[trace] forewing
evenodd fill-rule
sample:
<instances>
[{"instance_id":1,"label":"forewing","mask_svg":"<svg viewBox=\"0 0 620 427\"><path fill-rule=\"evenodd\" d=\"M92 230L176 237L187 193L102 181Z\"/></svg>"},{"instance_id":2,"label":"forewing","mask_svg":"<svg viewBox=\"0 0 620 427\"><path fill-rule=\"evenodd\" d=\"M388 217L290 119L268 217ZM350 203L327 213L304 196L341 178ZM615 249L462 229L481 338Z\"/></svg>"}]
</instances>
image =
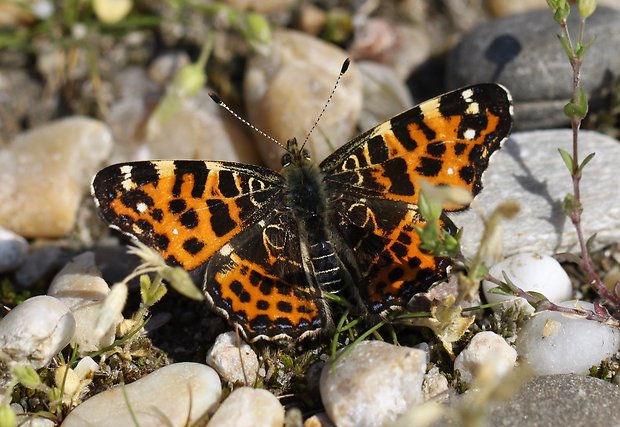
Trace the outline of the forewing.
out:
<instances>
[{"instance_id":1,"label":"forewing","mask_svg":"<svg viewBox=\"0 0 620 427\"><path fill-rule=\"evenodd\" d=\"M92 194L104 219L112 226L157 250L167 262L191 270L200 266L234 237L256 223L269 212L280 200L283 187L282 177L274 171L262 167L226 162L192 161L143 161L113 165L102 169L95 177L92 184Z\"/></svg>"},{"instance_id":2,"label":"forewing","mask_svg":"<svg viewBox=\"0 0 620 427\"><path fill-rule=\"evenodd\" d=\"M512 112L511 97L504 87L494 84L481 84L451 92L425 102L368 131L346 144L322 162L320 166L325 176L326 186L334 192L346 191L344 187L366 197L376 197L416 204L419 196L421 179L425 179L436 185L451 185L467 189L475 195L482 189L481 177L488 164L490 155L499 148L501 143L509 134L512 124ZM457 210L464 206L446 206L446 210Z\"/></svg>"},{"instance_id":3,"label":"forewing","mask_svg":"<svg viewBox=\"0 0 620 427\"><path fill-rule=\"evenodd\" d=\"M234 239L218 251L209 262L205 276L204 291L214 308L234 325L250 340L291 338L296 339L315 334L329 326L330 320L319 289L304 267L304 259L298 233L298 227L290 210L279 205L265 218Z\"/></svg>"}]
</instances>

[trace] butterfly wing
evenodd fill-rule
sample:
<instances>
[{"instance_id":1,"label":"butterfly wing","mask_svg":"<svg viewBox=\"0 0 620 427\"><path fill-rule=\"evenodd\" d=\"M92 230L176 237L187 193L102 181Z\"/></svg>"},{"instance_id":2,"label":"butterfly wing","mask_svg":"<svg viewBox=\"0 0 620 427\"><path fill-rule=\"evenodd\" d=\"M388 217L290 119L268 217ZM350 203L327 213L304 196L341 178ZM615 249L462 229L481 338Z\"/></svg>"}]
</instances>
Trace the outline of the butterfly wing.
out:
<instances>
[{"instance_id":1,"label":"butterfly wing","mask_svg":"<svg viewBox=\"0 0 620 427\"><path fill-rule=\"evenodd\" d=\"M421 179L426 179L436 185L451 185L467 189L475 195L482 189L481 177L488 164L490 155L497 150L510 131L512 124L512 107L510 95L502 86L494 84L481 84L451 92L425 102L360 135L323 161L320 166L325 175L326 186L333 189L347 187L359 194L416 204L419 196ZM463 206L448 206L447 210L463 209Z\"/></svg>"},{"instance_id":2,"label":"butterfly wing","mask_svg":"<svg viewBox=\"0 0 620 427\"><path fill-rule=\"evenodd\" d=\"M245 335L252 341L259 339L303 338L330 327L331 322L327 308L314 278L308 272L299 240L298 227L290 209L279 205L266 217L235 238L214 255L209 262L205 278L205 292L219 313L229 318L231 323L241 327Z\"/></svg>"},{"instance_id":3,"label":"butterfly wing","mask_svg":"<svg viewBox=\"0 0 620 427\"><path fill-rule=\"evenodd\" d=\"M299 337L318 332L328 321L318 291L304 271L297 227L289 210L282 206L284 184L282 176L269 169L257 166L225 162L191 161L143 161L110 166L100 171L93 180L92 193L103 217L112 226L154 248L170 263L191 270L206 265L204 292L215 310L235 325L250 339L267 338Z\"/></svg>"},{"instance_id":4,"label":"butterfly wing","mask_svg":"<svg viewBox=\"0 0 620 427\"><path fill-rule=\"evenodd\" d=\"M332 207L330 221L336 232L339 250L351 254L347 257L354 260L352 268L360 280L359 290L371 312L382 313L389 309L403 306L415 293L426 289L435 281L444 276L449 260L424 253L419 247L420 241L414 227L425 224L417 205L420 189L420 179L426 179L436 185L453 185L468 189L475 195L482 189L481 178L490 156L507 136L512 126L512 110L510 96L503 87L491 83L469 87L449 93L423 103L364 133L339 149L320 165ZM442 220L444 228L452 232L456 228L445 216ZM463 206L448 206L449 210L463 209Z\"/></svg>"}]
</instances>

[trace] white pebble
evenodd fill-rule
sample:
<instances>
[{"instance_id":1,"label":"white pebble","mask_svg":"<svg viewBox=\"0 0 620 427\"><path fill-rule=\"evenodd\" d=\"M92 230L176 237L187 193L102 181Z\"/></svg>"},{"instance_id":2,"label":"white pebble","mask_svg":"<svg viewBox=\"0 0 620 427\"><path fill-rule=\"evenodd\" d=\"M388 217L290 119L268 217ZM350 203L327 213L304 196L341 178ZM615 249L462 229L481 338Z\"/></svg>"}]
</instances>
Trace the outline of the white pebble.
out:
<instances>
[{"instance_id":1,"label":"white pebble","mask_svg":"<svg viewBox=\"0 0 620 427\"><path fill-rule=\"evenodd\" d=\"M325 364L320 381L321 398L327 413L332 421L339 427L371 427L385 424L394 420L413 406L423 401L422 383L426 369L426 354L422 350L405 347L401 347L378 341L363 341L355 346L348 355L343 357L334 365L329 361Z\"/></svg>"},{"instance_id":2,"label":"white pebble","mask_svg":"<svg viewBox=\"0 0 620 427\"><path fill-rule=\"evenodd\" d=\"M0 273L3 273L15 270L25 261L28 251L28 242L22 237L4 228L0 227Z\"/></svg>"},{"instance_id":3,"label":"white pebble","mask_svg":"<svg viewBox=\"0 0 620 427\"><path fill-rule=\"evenodd\" d=\"M521 253L509 257L492 266L489 271L491 275L503 281L504 279L503 272L507 275L511 282L523 290L528 291L535 291L544 295L552 302L566 301L572 297L572 285L567 274L556 260L549 256L532 253ZM534 313L534 308L521 298L497 294L488 291L498 285L484 280L482 284L484 295L489 303L507 301L503 304L493 307L496 311L517 305L528 313Z\"/></svg>"},{"instance_id":4,"label":"white pebble","mask_svg":"<svg viewBox=\"0 0 620 427\"><path fill-rule=\"evenodd\" d=\"M96 351L109 345L114 341L116 327L122 320L122 316L116 314L114 322L101 334L95 333L97 324L106 296L110 293L110 289L105 281L101 278L101 274L95 264L94 254L90 252L85 252L72 259L54 278L48 290L48 295L56 297L65 303L71 310L76 320L76 330L71 342L78 345L80 354Z\"/></svg>"},{"instance_id":5,"label":"white pebble","mask_svg":"<svg viewBox=\"0 0 620 427\"><path fill-rule=\"evenodd\" d=\"M216 372L208 366L196 363L186 362L166 366L130 384L113 388L92 397L74 409L64 420L61 427L81 427L85 425L103 427L134 426L128 407L128 402L141 427L152 427L165 425L180 426L191 425L204 415L213 413L221 397L221 384ZM126 402L124 392L127 396Z\"/></svg>"},{"instance_id":6,"label":"white pebble","mask_svg":"<svg viewBox=\"0 0 620 427\"><path fill-rule=\"evenodd\" d=\"M52 296L36 296L25 301L9 312L0 322L0 352L9 358L12 363L27 363L36 369L43 367L70 342L76 327L74 318L65 304Z\"/></svg>"},{"instance_id":7,"label":"white pebble","mask_svg":"<svg viewBox=\"0 0 620 427\"><path fill-rule=\"evenodd\" d=\"M517 337L516 346L519 357L530 365L535 375L545 375L570 373L583 374L587 373L590 367L599 365L603 360L612 356L617 352L620 345L620 331L597 321L564 314L554 311L544 311L536 314L525 322ZM592 303L578 301L579 307L588 310L593 310ZM565 307L577 308L577 301L570 301L559 304Z\"/></svg>"},{"instance_id":8,"label":"white pebble","mask_svg":"<svg viewBox=\"0 0 620 427\"><path fill-rule=\"evenodd\" d=\"M456 358L454 364L454 368L459 370L463 381L470 384L483 367L487 369L493 369L495 377L500 377L507 373L516 363L517 353L500 335L490 331L486 331L478 333L474 336L465 348Z\"/></svg>"},{"instance_id":9,"label":"white pebble","mask_svg":"<svg viewBox=\"0 0 620 427\"><path fill-rule=\"evenodd\" d=\"M284 423L285 410L279 401L274 395L267 391L262 389L256 389L249 387L243 387L234 390L220 406L207 425L207 427L243 427L247 426L276 427L282 427Z\"/></svg>"},{"instance_id":10,"label":"white pebble","mask_svg":"<svg viewBox=\"0 0 620 427\"><path fill-rule=\"evenodd\" d=\"M447 400L450 396L450 389L448 381L440 372L438 367L433 366L425 375L422 388L424 395L424 402L433 399L436 401L441 402Z\"/></svg>"},{"instance_id":11,"label":"white pebble","mask_svg":"<svg viewBox=\"0 0 620 427\"><path fill-rule=\"evenodd\" d=\"M251 385L255 384L259 365L257 356L253 349L241 339L238 340L235 332L228 332L219 335L207 355L206 359L206 363L217 371L223 381L230 383L239 383L247 385ZM240 354L243 361L243 368L240 359Z\"/></svg>"}]
</instances>

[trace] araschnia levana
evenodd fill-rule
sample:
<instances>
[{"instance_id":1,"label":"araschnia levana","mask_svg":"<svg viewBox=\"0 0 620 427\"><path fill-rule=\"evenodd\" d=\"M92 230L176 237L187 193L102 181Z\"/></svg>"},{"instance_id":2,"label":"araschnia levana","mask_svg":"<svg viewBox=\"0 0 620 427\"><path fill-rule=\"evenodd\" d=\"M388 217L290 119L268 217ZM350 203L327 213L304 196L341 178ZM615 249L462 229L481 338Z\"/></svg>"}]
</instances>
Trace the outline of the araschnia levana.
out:
<instances>
[{"instance_id":1,"label":"araschnia levana","mask_svg":"<svg viewBox=\"0 0 620 427\"><path fill-rule=\"evenodd\" d=\"M358 303L370 314L381 315L405 305L413 295L444 276L449 260L424 253L414 227L423 223L417 205L420 190L419 177L438 185L464 186L475 195L481 190L481 177L492 154L509 133L512 125L511 97L505 88L495 84L479 84L445 94L419 105L354 138L317 165L293 138L289 142L280 173L261 166L217 161L169 160L131 162L109 166L97 173L92 184L92 193L103 217L113 227L156 249L171 264L190 270L205 268L204 291L213 309L241 331L248 340L293 338L301 339L332 327L329 305L322 292L352 288ZM446 217L442 226L451 231L456 227Z\"/></svg>"}]
</instances>

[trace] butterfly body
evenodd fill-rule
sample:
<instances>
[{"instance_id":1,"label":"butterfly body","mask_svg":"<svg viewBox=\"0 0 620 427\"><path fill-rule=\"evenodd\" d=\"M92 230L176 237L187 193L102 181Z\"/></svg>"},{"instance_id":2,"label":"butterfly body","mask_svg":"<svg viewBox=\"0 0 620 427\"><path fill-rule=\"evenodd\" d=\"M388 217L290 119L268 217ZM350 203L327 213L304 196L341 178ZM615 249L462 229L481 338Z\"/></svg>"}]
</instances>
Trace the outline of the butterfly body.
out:
<instances>
[{"instance_id":1,"label":"butterfly body","mask_svg":"<svg viewBox=\"0 0 620 427\"><path fill-rule=\"evenodd\" d=\"M116 228L157 249L168 262L191 270L205 266L204 291L213 309L241 331L249 339L301 339L330 329L333 325L324 292L339 292L345 289L355 304L370 315L384 315L391 310L404 308L410 298L444 276L449 260L422 252L415 227L425 224L417 205L421 178L439 185L456 185L477 193L481 188L481 177L491 155L509 133L513 121L510 94L500 85L484 84L455 91L426 102L387 121L353 139L317 165L293 139L289 141L281 172L258 166L228 162L177 160L123 163L105 168L94 177L92 191L104 219ZM442 226L450 232L456 229L446 217Z\"/></svg>"}]
</instances>

